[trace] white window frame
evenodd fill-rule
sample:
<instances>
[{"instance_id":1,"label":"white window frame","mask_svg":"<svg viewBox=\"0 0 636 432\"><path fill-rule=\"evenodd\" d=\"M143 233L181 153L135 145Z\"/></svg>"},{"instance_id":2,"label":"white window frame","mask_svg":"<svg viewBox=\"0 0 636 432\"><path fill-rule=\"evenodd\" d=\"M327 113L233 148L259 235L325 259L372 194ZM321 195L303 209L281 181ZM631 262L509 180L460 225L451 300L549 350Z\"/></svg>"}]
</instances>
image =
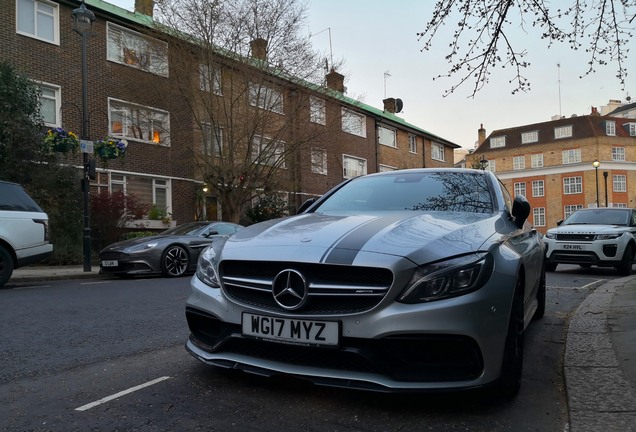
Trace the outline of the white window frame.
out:
<instances>
[{"instance_id":1,"label":"white window frame","mask_svg":"<svg viewBox=\"0 0 636 432\"><path fill-rule=\"evenodd\" d=\"M142 142L165 146L170 146L170 112L121 100L109 98L108 103L109 129L110 135L121 138ZM114 131L113 125L117 116L121 116L121 132ZM139 130L143 127L142 131Z\"/></svg>"},{"instance_id":2,"label":"white window frame","mask_svg":"<svg viewBox=\"0 0 636 432\"><path fill-rule=\"evenodd\" d=\"M397 170L398 168L394 166L384 165L385 164L380 164L379 167L379 172L388 172Z\"/></svg>"},{"instance_id":3,"label":"white window frame","mask_svg":"<svg viewBox=\"0 0 636 432\"><path fill-rule=\"evenodd\" d=\"M341 111L341 115L342 131L354 135L366 138L366 116L359 113L355 111L350 110L346 108L342 107Z\"/></svg>"},{"instance_id":4,"label":"white window frame","mask_svg":"<svg viewBox=\"0 0 636 432\"><path fill-rule=\"evenodd\" d=\"M573 132L573 128L572 124L567 126L555 127L554 130L554 138L557 139L569 138L572 137Z\"/></svg>"},{"instance_id":5,"label":"white window frame","mask_svg":"<svg viewBox=\"0 0 636 432\"><path fill-rule=\"evenodd\" d=\"M581 149L569 149L567 150L563 150L562 153L562 163L565 164L569 164L580 163L581 161Z\"/></svg>"},{"instance_id":6,"label":"white window frame","mask_svg":"<svg viewBox=\"0 0 636 432\"><path fill-rule=\"evenodd\" d=\"M394 129L379 125L378 128L378 140L379 144L394 148L397 148L397 131Z\"/></svg>"},{"instance_id":7,"label":"white window frame","mask_svg":"<svg viewBox=\"0 0 636 432\"><path fill-rule=\"evenodd\" d=\"M583 207L583 205L578 204L576 205L566 205L564 208L564 220L577 210L582 209Z\"/></svg>"},{"instance_id":8,"label":"white window frame","mask_svg":"<svg viewBox=\"0 0 636 432\"><path fill-rule=\"evenodd\" d=\"M200 90L207 92L213 91L211 92L216 95L222 96L222 84L221 80L222 78L221 69L218 67L209 65L209 64L200 63L199 66Z\"/></svg>"},{"instance_id":9,"label":"white window frame","mask_svg":"<svg viewBox=\"0 0 636 432\"><path fill-rule=\"evenodd\" d=\"M538 131L534 130L536 131L531 131L522 133L521 136L521 144L525 144L538 142Z\"/></svg>"},{"instance_id":10,"label":"white window frame","mask_svg":"<svg viewBox=\"0 0 636 432\"><path fill-rule=\"evenodd\" d=\"M15 3L16 33L25 36L55 45L60 45L60 38L59 5L53 2L44 0L17 0ZM52 27L51 34L46 35L42 28L43 24L49 21ZM32 29L24 27L25 21L34 27Z\"/></svg>"},{"instance_id":11,"label":"white window frame","mask_svg":"<svg viewBox=\"0 0 636 432\"><path fill-rule=\"evenodd\" d=\"M485 169L486 170L494 173L495 171L496 173L496 160L494 159L486 161L488 162L488 163Z\"/></svg>"},{"instance_id":12,"label":"white window frame","mask_svg":"<svg viewBox=\"0 0 636 432\"><path fill-rule=\"evenodd\" d=\"M415 135L409 134L408 136L409 148L409 152L415 154L417 154L417 138Z\"/></svg>"},{"instance_id":13,"label":"white window frame","mask_svg":"<svg viewBox=\"0 0 636 432\"><path fill-rule=\"evenodd\" d=\"M109 191L112 192L119 190L123 191L125 195L129 195L129 185L137 179L142 178L151 181L140 183L150 185L150 190L138 192L138 188L133 188L133 192L141 197L142 202L148 202L152 205L161 205L157 201L158 190L165 190L166 204L165 208L167 213L172 213L172 182L170 178L166 177L156 177L137 174L131 175L113 171L109 177Z\"/></svg>"},{"instance_id":14,"label":"white window frame","mask_svg":"<svg viewBox=\"0 0 636 432\"><path fill-rule=\"evenodd\" d=\"M580 194L583 190L582 185L582 176L575 176L573 177L567 177L563 178L563 190L564 195Z\"/></svg>"},{"instance_id":15,"label":"white window frame","mask_svg":"<svg viewBox=\"0 0 636 432\"><path fill-rule=\"evenodd\" d=\"M261 109L277 113L283 115L284 113L284 100L282 91L261 83L257 83L251 82L249 85L249 101L250 105Z\"/></svg>"},{"instance_id":16,"label":"white window frame","mask_svg":"<svg viewBox=\"0 0 636 432\"><path fill-rule=\"evenodd\" d=\"M498 148L505 147L506 143L506 136L497 136L495 137L491 137L489 141L490 143L490 148Z\"/></svg>"},{"instance_id":17,"label":"white window frame","mask_svg":"<svg viewBox=\"0 0 636 432\"><path fill-rule=\"evenodd\" d=\"M533 226L537 227L546 226L545 208L543 207L536 207L534 208L533 209Z\"/></svg>"},{"instance_id":18,"label":"white window frame","mask_svg":"<svg viewBox=\"0 0 636 432\"><path fill-rule=\"evenodd\" d=\"M606 135L611 136L616 136L616 122L607 120L605 123Z\"/></svg>"},{"instance_id":19,"label":"white window frame","mask_svg":"<svg viewBox=\"0 0 636 432\"><path fill-rule=\"evenodd\" d=\"M252 162L273 167L284 169L286 168L285 151L285 142L274 140L270 138L262 136L255 136L252 140L252 151L251 149Z\"/></svg>"},{"instance_id":20,"label":"white window frame","mask_svg":"<svg viewBox=\"0 0 636 432\"><path fill-rule=\"evenodd\" d=\"M347 179L367 174L367 161L366 159L344 154L343 155L343 178Z\"/></svg>"},{"instance_id":21,"label":"white window frame","mask_svg":"<svg viewBox=\"0 0 636 432\"><path fill-rule=\"evenodd\" d=\"M61 114L60 110L61 104L61 87L57 85L41 82L36 82L36 85L40 88L41 92L40 97L40 106L43 106L44 104L43 100L50 101L53 105L52 109L53 113L54 119L48 119L42 116L42 111L40 108L40 114L44 124L49 127L61 127L62 123L61 118ZM45 95L43 92L45 89L53 92L53 95ZM54 120L52 121L46 121L48 120Z\"/></svg>"},{"instance_id":22,"label":"white window frame","mask_svg":"<svg viewBox=\"0 0 636 432\"><path fill-rule=\"evenodd\" d=\"M515 197L516 196L521 195L525 197L526 195L526 183L524 182L515 182L513 188Z\"/></svg>"},{"instance_id":23,"label":"white window frame","mask_svg":"<svg viewBox=\"0 0 636 432\"><path fill-rule=\"evenodd\" d=\"M431 143L431 158L434 160L445 162L445 148L443 145L435 143Z\"/></svg>"},{"instance_id":24,"label":"white window frame","mask_svg":"<svg viewBox=\"0 0 636 432\"><path fill-rule=\"evenodd\" d=\"M543 197L545 194L545 185L544 180L536 180L532 181L532 196L535 197Z\"/></svg>"},{"instance_id":25,"label":"white window frame","mask_svg":"<svg viewBox=\"0 0 636 432\"><path fill-rule=\"evenodd\" d=\"M612 147L612 160L615 161L625 161L625 148L623 147Z\"/></svg>"},{"instance_id":26,"label":"white window frame","mask_svg":"<svg viewBox=\"0 0 636 432\"><path fill-rule=\"evenodd\" d=\"M107 60L138 69L154 74L165 77L169 76L168 53L168 44L155 38L151 38L142 34L109 22L107 24Z\"/></svg>"},{"instance_id":27,"label":"white window frame","mask_svg":"<svg viewBox=\"0 0 636 432\"><path fill-rule=\"evenodd\" d=\"M222 155L223 143L223 138L224 132L223 128L217 126L213 128L212 123L204 123L202 129L202 151L204 156L213 156L218 157Z\"/></svg>"},{"instance_id":28,"label":"white window frame","mask_svg":"<svg viewBox=\"0 0 636 432\"><path fill-rule=\"evenodd\" d=\"M531 167L534 168L540 168L544 166L544 157L543 153L539 153L537 154L532 154L531 157Z\"/></svg>"},{"instance_id":29,"label":"white window frame","mask_svg":"<svg viewBox=\"0 0 636 432\"><path fill-rule=\"evenodd\" d=\"M620 175L612 175L613 191L614 192L627 192L626 179L626 175L618 174Z\"/></svg>"},{"instance_id":30,"label":"white window frame","mask_svg":"<svg viewBox=\"0 0 636 432\"><path fill-rule=\"evenodd\" d=\"M636 136L636 123L630 123L632 122L628 123L629 131L629 135L632 136Z\"/></svg>"},{"instance_id":31,"label":"white window frame","mask_svg":"<svg viewBox=\"0 0 636 432\"><path fill-rule=\"evenodd\" d=\"M525 169L525 156L513 156L513 170L521 170Z\"/></svg>"},{"instance_id":32,"label":"white window frame","mask_svg":"<svg viewBox=\"0 0 636 432\"><path fill-rule=\"evenodd\" d=\"M310 156L311 162L311 171L317 174L326 175L328 174L327 163L327 152L324 148L320 148L312 147Z\"/></svg>"},{"instance_id":33,"label":"white window frame","mask_svg":"<svg viewBox=\"0 0 636 432\"><path fill-rule=\"evenodd\" d=\"M322 125L326 125L326 102L324 99L313 96L310 96L309 105L309 114L310 122Z\"/></svg>"}]
</instances>

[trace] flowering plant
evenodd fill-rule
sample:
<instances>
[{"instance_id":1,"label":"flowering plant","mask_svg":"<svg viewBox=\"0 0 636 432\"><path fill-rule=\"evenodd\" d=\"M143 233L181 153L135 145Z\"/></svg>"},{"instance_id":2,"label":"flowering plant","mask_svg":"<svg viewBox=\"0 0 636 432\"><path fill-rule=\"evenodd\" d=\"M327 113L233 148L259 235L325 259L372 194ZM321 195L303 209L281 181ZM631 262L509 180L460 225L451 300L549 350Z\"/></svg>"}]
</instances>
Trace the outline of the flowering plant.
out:
<instances>
[{"instance_id":1,"label":"flowering plant","mask_svg":"<svg viewBox=\"0 0 636 432\"><path fill-rule=\"evenodd\" d=\"M44 149L48 152L66 152L71 151L75 152L79 147L79 140L76 134L70 131L66 131L65 129L59 127L48 130L44 138Z\"/></svg>"},{"instance_id":2,"label":"flowering plant","mask_svg":"<svg viewBox=\"0 0 636 432\"><path fill-rule=\"evenodd\" d=\"M126 140L121 139L114 137L109 136L101 140L94 143L94 149L95 153L103 159L112 159L125 156L126 150L128 144Z\"/></svg>"}]
</instances>

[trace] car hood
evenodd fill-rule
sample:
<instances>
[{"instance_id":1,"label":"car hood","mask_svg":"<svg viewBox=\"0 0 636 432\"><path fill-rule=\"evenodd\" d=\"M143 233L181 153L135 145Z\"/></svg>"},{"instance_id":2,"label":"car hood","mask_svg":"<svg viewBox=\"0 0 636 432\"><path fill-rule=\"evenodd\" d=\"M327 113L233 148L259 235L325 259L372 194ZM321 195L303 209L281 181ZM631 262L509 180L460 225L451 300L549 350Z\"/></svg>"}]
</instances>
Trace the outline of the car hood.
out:
<instances>
[{"instance_id":1,"label":"car hood","mask_svg":"<svg viewBox=\"0 0 636 432\"><path fill-rule=\"evenodd\" d=\"M629 227L617 225L599 224L573 224L571 225L562 225L558 227L549 229L547 232L557 234L602 234L609 233L626 232L631 230Z\"/></svg>"},{"instance_id":2,"label":"car hood","mask_svg":"<svg viewBox=\"0 0 636 432\"><path fill-rule=\"evenodd\" d=\"M404 257L420 264L468 252L478 251L503 222L500 215L469 213L439 212L423 213L408 211L366 215L354 214L306 214L256 224L242 229L227 240L221 253L223 259L293 261L351 264L370 253Z\"/></svg>"},{"instance_id":3,"label":"car hood","mask_svg":"<svg viewBox=\"0 0 636 432\"><path fill-rule=\"evenodd\" d=\"M139 237L130 239L114 243L104 248L102 251L120 251L126 248L140 244L149 243L153 243L155 242L160 243L170 241L175 241L184 240L187 242L197 238L193 236L182 236L160 235L153 235L155 236Z\"/></svg>"}]
</instances>

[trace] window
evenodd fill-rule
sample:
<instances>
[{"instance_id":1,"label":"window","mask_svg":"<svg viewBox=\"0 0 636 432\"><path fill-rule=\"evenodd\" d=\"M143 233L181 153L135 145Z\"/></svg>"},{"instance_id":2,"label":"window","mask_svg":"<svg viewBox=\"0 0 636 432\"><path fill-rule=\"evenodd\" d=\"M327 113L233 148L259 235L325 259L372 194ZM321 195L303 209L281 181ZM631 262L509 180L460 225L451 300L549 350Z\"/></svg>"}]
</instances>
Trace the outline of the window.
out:
<instances>
[{"instance_id":1,"label":"window","mask_svg":"<svg viewBox=\"0 0 636 432\"><path fill-rule=\"evenodd\" d=\"M393 171L397 170L397 167L385 165L380 164L379 167L379 172L386 172Z\"/></svg>"},{"instance_id":2,"label":"window","mask_svg":"<svg viewBox=\"0 0 636 432\"><path fill-rule=\"evenodd\" d=\"M366 117L353 111L349 110L345 108L342 108L342 130L345 132L362 137L366 138Z\"/></svg>"},{"instance_id":3,"label":"window","mask_svg":"<svg viewBox=\"0 0 636 432\"><path fill-rule=\"evenodd\" d=\"M530 132L525 132L521 134L521 143L524 144L538 142L538 131L532 131Z\"/></svg>"},{"instance_id":4,"label":"window","mask_svg":"<svg viewBox=\"0 0 636 432\"><path fill-rule=\"evenodd\" d=\"M573 213L577 210L581 209L584 207L581 205L566 205L564 208L564 218L567 218Z\"/></svg>"},{"instance_id":5,"label":"window","mask_svg":"<svg viewBox=\"0 0 636 432\"><path fill-rule=\"evenodd\" d=\"M394 129L390 129L379 125L378 130L378 138L379 144L385 145L391 147L397 148L396 136L396 132Z\"/></svg>"},{"instance_id":6,"label":"window","mask_svg":"<svg viewBox=\"0 0 636 432\"><path fill-rule=\"evenodd\" d=\"M109 22L107 25L107 59L111 61L129 66L158 75L168 77L168 46L165 42L155 39L147 37L141 34L122 27L117 26Z\"/></svg>"},{"instance_id":7,"label":"window","mask_svg":"<svg viewBox=\"0 0 636 432\"><path fill-rule=\"evenodd\" d=\"M525 169L525 156L514 156L513 159L513 170L521 170Z\"/></svg>"},{"instance_id":8,"label":"window","mask_svg":"<svg viewBox=\"0 0 636 432\"><path fill-rule=\"evenodd\" d=\"M208 123L204 123L202 129L202 151L204 156L222 156L223 136L223 129L219 127L214 127Z\"/></svg>"},{"instance_id":9,"label":"window","mask_svg":"<svg viewBox=\"0 0 636 432\"><path fill-rule=\"evenodd\" d=\"M323 99L312 96L310 96L310 122L319 124L324 125L326 124L326 109L325 100Z\"/></svg>"},{"instance_id":10,"label":"window","mask_svg":"<svg viewBox=\"0 0 636 432\"><path fill-rule=\"evenodd\" d=\"M48 84L38 83L41 93L39 101L40 101L40 114L43 121L46 126L55 127L59 127L61 123L58 113L61 105L61 87Z\"/></svg>"},{"instance_id":11,"label":"window","mask_svg":"<svg viewBox=\"0 0 636 432\"><path fill-rule=\"evenodd\" d=\"M265 137L255 136L252 141L252 161L260 164L282 168L286 168L284 156L285 156L285 144L279 141L275 141Z\"/></svg>"},{"instance_id":12,"label":"window","mask_svg":"<svg viewBox=\"0 0 636 432\"><path fill-rule=\"evenodd\" d=\"M57 45L59 45L59 8L57 4L52 2L35 0L17 0L16 7L16 29L17 33Z\"/></svg>"},{"instance_id":13,"label":"window","mask_svg":"<svg viewBox=\"0 0 636 432\"><path fill-rule=\"evenodd\" d=\"M486 161L489 163L486 166L485 170L487 170L494 173L495 171L496 173L496 160L492 159L494 160L490 160Z\"/></svg>"},{"instance_id":14,"label":"window","mask_svg":"<svg viewBox=\"0 0 636 432\"><path fill-rule=\"evenodd\" d=\"M626 176L624 175L613 175L613 191L616 192L626 192Z\"/></svg>"},{"instance_id":15,"label":"window","mask_svg":"<svg viewBox=\"0 0 636 432\"><path fill-rule=\"evenodd\" d=\"M139 197L141 204L152 205L167 213L171 213L171 179L159 178L135 175L127 175L112 173L110 177L110 188L111 192L118 191L122 191L127 195L133 194Z\"/></svg>"},{"instance_id":16,"label":"window","mask_svg":"<svg viewBox=\"0 0 636 432\"><path fill-rule=\"evenodd\" d=\"M202 91L210 92L211 91L217 95L222 95L221 76L221 71L218 67L214 67L207 64L199 64L200 87Z\"/></svg>"},{"instance_id":17,"label":"window","mask_svg":"<svg viewBox=\"0 0 636 432\"><path fill-rule=\"evenodd\" d=\"M568 150L563 150L562 153L562 162L563 164L567 164L580 163L581 161L581 150L579 149L572 149Z\"/></svg>"},{"instance_id":18,"label":"window","mask_svg":"<svg viewBox=\"0 0 636 432\"><path fill-rule=\"evenodd\" d=\"M409 152L412 153L417 153L417 140L415 135L410 135L408 136L409 148Z\"/></svg>"},{"instance_id":19,"label":"window","mask_svg":"<svg viewBox=\"0 0 636 432\"><path fill-rule=\"evenodd\" d=\"M170 145L169 137L170 121L170 116L168 112L152 108L113 99L109 99L109 118L110 132L113 136L123 138L157 144L166 146Z\"/></svg>"},{"instance_id":20,"label":"window","mask_svg":"<svg viewBox=\"0 0 636 432\"><path fill-rule=\"evenodd\" d=\"M343 155L343 178L350 178L368 174L367 173L367 160L347 155Z\"/></svg>"},{"instance_id":21,"label":"window","mask_svg":"<svg viewBox=\"0 0 636 432\"><path fill-rule=\"evenodd\" d=\"M544 226L546 225L545 216L545 208L541 207L536 207L534 208L533 209L533 225L536 226Z\"/></svg>"},{"instance_id":22,"label":"window","mask_svg":"<svg viewBox=\"0 0 636 432\"><path fill-rule=\"evenodd\" d=\"M516 196L521 195L525 197L526 195L526 183L524 182L517 182L519 183L514 183L514 195Z\"/></svg>"},{"instance_id":23,"label":"window","mask_svg":"<svg viewBox=\"0 0 636 432\"><path fill-rule=\"evenodd\" d=\"M545 193L544 186L544 181L542 180L535 180L537 181L532 181L532 196L535 197L543 197Z\"/></svg>"},{"instance_id":24,"label":"window","mask_svg":"<svg viewBox=\"0 0 636 432\"><path fill-rule=\"evenodd\" d=\"M311 148L311 171L315 173L326 175L327 173L327 153L325 149L317 148Z\"/></svg>"},{"instance_id":25,"label":"window","mask_svg":"<svg viewBox=\"0 0 636 432\"><path fill-rule=\"evenodd\" d=\"M283 100L283 96L282 92L262 84L250 83L249 88L249 101L250 105L280 114L284 114Z\"/></svg>"},{"instance_id":26,"label":"window","mask_svg":"<svg viewBox=\"0 0 636 432\"><path fill-rule=\"evenodd\" d=\"M627 204L625 203L614 203L613 205L609 205L610 207L623 208L627 208Z\"/></svg>"},{"instance_id":27,"label":"window","mask_svg":"<svg viewBox=\"0 0 636 432\"><path fill-rule=\"evenodd\" d=\"M612 150L612 160L615 161L625 161L625 148L623 147L613 147Z\"/></svg>"},{"instance_id":28,"label":"window","mask_svg":"<svg viewBox=\"0 0 636 432\"><path fill-rule=\"evenodd\" d=\"M534 168L539 168L544 166L544 159L543 154L532 154L531 157L531 167Z\"/></svg>"},{"instance_id":29,"label":"window","mask_svg":"<svg viewBox=\"0 0 636 432\"><path fill-rule=\"evenodd\" d=\"M431 158L435 160L441 161L445 161L445 150L444 146L440 144L432 143L431 146Z\"/></svg>"},{"instance_id":30,"label":"window","mask_svg":"<svg viewBox=\"0 0 636 432\"><path fill-rule=\"evenodd\" d=\"M554 138L557 139L572 137L572 126L570 125L568 126L558 127L554 128Z\"/></svg>"},{"instance_id":31,"label":"window","mask_svg":"<svg viewBox=\"0 0 636 432\"><path fill-rule=\"evenodd\" d=\"M636 123L630 123L628 124L629 128L629 135L632 136L636 136Z\"/></svg>"},{"instance_id":32,"label":"window","mask_svg":"<svg viewBox=\"0 0 636 432\"><path fill-rule=\"evenodd\" d=\"M577 176L575 177L567 177L563 179L564 194L575 194L582 193L582 176Z\"/></svg>"},{"instance_id":33,"label":"window","mask_svg":"<svg viewBox=\"0 0 636 432\"><path fill-rule=\"evenodd\" d=\"M506 140L506 136L497 136L499 137L494 137L490 138L490 147L492 148L505 147Z\"/></svg>"},{"instance_id":34,"label":"window","mask_svg":"<svg viewBox=\"0 0 636 432\"><path fill-rule=\"evenodd\" d=\"M616 134L616 125L615 121L607 121L605 122L606 134L609 136L615 136Z\"/></svg>"}]
</instances>

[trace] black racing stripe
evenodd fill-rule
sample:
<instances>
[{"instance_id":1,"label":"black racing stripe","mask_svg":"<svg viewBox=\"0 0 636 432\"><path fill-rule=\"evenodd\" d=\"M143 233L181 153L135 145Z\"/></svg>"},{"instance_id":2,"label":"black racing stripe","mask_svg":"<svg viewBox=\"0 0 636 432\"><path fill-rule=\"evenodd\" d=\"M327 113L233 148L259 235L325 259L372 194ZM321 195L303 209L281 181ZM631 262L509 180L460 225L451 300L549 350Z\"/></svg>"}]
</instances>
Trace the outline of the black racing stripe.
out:
<instances>
[{"instance_id":1,"label":"black racing stripe","mask_svg":"<svg viewBox=\"0 0 636 432\"><path fill-rule=\"evenodd\" d=\"M359 252L368 241L379 231L399 220L404 219L404 215L400 214L387 217L380 217L372 220L355 229L332 246L323 258L322 262L330 264L352 264Z\"/></svg>"}]
</instances>

